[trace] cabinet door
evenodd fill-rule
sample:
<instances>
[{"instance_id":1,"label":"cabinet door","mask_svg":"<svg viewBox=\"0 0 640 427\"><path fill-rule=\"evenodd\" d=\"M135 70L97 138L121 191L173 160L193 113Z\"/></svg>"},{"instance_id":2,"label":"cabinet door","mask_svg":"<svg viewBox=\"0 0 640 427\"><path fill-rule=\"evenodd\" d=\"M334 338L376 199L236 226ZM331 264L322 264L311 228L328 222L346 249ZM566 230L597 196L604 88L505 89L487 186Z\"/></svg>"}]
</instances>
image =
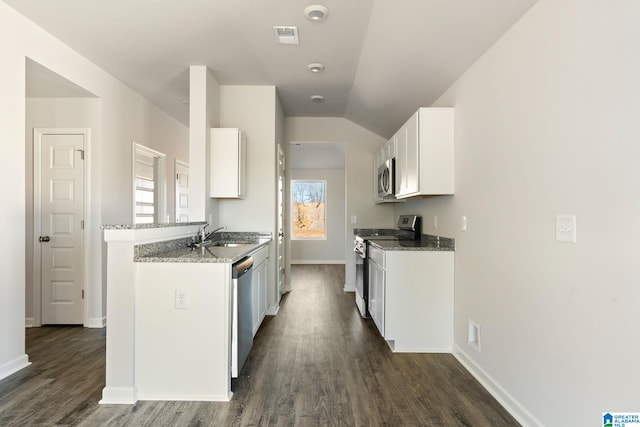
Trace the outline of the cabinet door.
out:
<instances>
[{"instance_id":1,"label":"cabinet door","mask_svg":"<svg viewBox=\"0 0 640 427\"><path fill-rule=\"evenodd\" d=\"M255 336L266 314L267 302L268 278L268 258L259 263L261 264L253 269L252 284L252 304L253 326L253 335Z\"/></svg>"},{"instance_id":2,"label":"cabinet door","mask_svg":"<svg viewBox=\"0 0 640 427\"><path fill-rule=\"evenodd\" d=\"M397 169L397 182L399 182L397 196L402 197L419 191L419 167L420 161L419 154L418 125L418 115L416 113L407 121L396 135L397 151L397 159L396 163Z\"/></svg>"},{"instance_id":3,"label":"cabinet door","mask_svg":"<svg viewBox=\"0 0 640 427\"><path fill-rule=\"evenodd\" d=\"M405 171L406 177L406 193L414 193L420 191L419 186L420 160L418 126L418 113L415 113L407 122L405 125L406 133L406 167Z\"/></svg>"},{"instance_id":4,"label":"cabinet door","mask_svg":"<svg viewBox=\"0 0 640 427\"><path fill-rule=\"evenodd\" d=\"M267 298L269 278L269 268L268 257L261 265L262 274L260 275L261 279L259 283L259 305L258 303L259 310L258 310L260 322L257 327L259 327L266 314L267 308Z\"/></svg>"},{"instance_id":5,"label":"cabinet door","mask_svg":"<svg viewBox=\"0 0 640 427\"><path fill-rule=\"evenodd\" d=\"M253 323L252 325L253 335L254 337L260 325L259 312L259 304L260 286L261 274L260 267L255 267L252 272L252 314Z\"/></svg>"},{"instance_id":6,"label":"cabinet door","mask_svg":"<svg viewBox=\"0 0 640 427\"><path fill-rule=\"evenodd\" d=\"M384 312L385 276L385 271L380 265L369 259L368 262L369 284L369 311L372 318L382 336L385 337L384 328Z\"/></svg>"},{"instance_id":7,"label":"cabinet door","mask_svg":"<svg viewBox=\"0 0 640 427\"><path fill-rule=\"evenodd\" d=\"M407 179L406 180L407 160L407 139L406 130L403 126L394 136L396 151L395 173L396 175L396 196L401 196L406 193Z\"/></svg>"},{"instance_id":8,"label":"cabinet door","mask_svg":"<svg viewBox=\"0 0 640 427\"><path fill-rule=\"evenodd\" d=\"M223 198L243 198L245 193L246 137L237 128L212 128L210 142L210 197Z\"/></svg>"}]
</instances>

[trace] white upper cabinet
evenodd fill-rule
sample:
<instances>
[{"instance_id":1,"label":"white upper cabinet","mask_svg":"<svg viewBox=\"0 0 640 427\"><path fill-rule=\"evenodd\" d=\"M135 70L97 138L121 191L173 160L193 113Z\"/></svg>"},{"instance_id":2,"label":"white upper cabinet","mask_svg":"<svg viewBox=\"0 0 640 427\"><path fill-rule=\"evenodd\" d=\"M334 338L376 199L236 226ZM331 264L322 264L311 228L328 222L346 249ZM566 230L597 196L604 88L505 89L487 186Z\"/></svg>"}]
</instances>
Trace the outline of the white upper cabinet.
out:
<instances>
[{"instance_id":1,"label":"white upper cabinet","mask_svg":"<svg viewBox=\"0 0 640 427\"><path fill-rule=\"evenodd\" d=\"M402 127L394 136L396 144L396 198L404 198L426 195L439 195L454 194L454 113L453 108L420 108Z\"/></svg>"},{"instance_id":2,"label":"white upper cabinet","mask_svg":"<svg viewBox=\"0 0 640 427\"><path fill-rule=\"evenodd\" d=\"M246 137L238 128L212 128L210 138L210 197L215 198L243 198L245 195L246 157Z\"/></svg>"}]
</instances>

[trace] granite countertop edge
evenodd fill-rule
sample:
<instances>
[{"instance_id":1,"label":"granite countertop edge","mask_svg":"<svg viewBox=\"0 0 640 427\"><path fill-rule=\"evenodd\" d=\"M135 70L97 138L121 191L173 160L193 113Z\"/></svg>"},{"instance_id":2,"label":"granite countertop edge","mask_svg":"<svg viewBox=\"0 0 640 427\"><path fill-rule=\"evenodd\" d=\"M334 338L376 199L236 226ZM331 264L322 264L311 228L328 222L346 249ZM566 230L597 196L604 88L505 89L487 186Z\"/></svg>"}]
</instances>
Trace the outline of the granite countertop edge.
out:
<instances>
[{"instance_id":1,"label":"granite countertop edge","mask_svg":"<svg viewBox=\"0 0 640 427\"><path fill-rule=\"evenodd\" d=\"M241 232L221 232L216 235L214 242L229 243L244 243L249 245L237 247L208 246L203 248L192 248L187 246L190 242L190 238L184 238L160 242L138 245L134 246L134 262L167 263L234 263L268 245L272 241L271 233Z\"/></svg>"},{"instance_id":2,"label":"granite countertop edge","mask_svg":"<svg viewBox=\"0 0 640 427\"><path fill-rule=\"evenodd\" d=\"M99 227L104 230L122 230L145 229L161 228L172 227L190 226L197 225L203 225L208 223L201 221L199 222L194 222L172 223L162 223L140 224L103 224Z\"/></svg>"},{"instance_id":3,"label":"granite countertop edge","mask_svg":"<svg viewBox=\"0 0 640 427\"><path fill-rule=\"evenodd\" d=\"M397 241L377 241L373 239L368 241L373 246L383 251L447 251L451 252L455 251L455 247L449 244L444 243L438 244L434 242L421 242L413 246L403 246Z\"/></svg>"},{"instance_id":4,"label":"granite countertop edge","mask_svg":"<svg viewBox=\"0 0 640 427\"><path fill-rule=\"evenodd\" d=\"M422 234L420 240L382 240L376 241L375 236L366 240L373 246L384 251L455 251L455 239L439 236L426 234ZM373 236L377 235L384 236L391 236L400 235L401 231L393 229L377 228L360 228L354 230L354 235L362 235Z\"/></svg>"}]
</instances>

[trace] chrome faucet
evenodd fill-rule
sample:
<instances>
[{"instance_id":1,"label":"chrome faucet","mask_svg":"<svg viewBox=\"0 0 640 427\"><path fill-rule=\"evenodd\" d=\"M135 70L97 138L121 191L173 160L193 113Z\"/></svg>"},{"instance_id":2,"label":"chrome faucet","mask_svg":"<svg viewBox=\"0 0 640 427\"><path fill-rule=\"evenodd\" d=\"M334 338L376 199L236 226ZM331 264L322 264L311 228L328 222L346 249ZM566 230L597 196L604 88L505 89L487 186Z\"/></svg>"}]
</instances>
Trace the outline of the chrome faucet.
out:
<instances>
[{"instance_id":1,"label":"chrome faucet","mask_svg":"<svg viewBox=\"0 0 640 427\"><path fill-rule=\"evenodd\" d=\"M218 231L226 229L226 226L219 227L212 231L207 234L206 229L209 225L208 223L203 225L203 226L198 232L197 237L192 237L192 241L190 245L192 248L199 247L203 248L209 244L205 243L210 239L212 235Z\"/></svg>"},{"instance_id":2,"label":"chrome faucet","mask_svg":"<svg viewBox=\"0 0 640 427\"><path fill-rule=\"evenodd\" d=\"M209 225L210 224L206 224L200 229L199 233L199 237L200 243L204 242L210 239L213 234L221 230L225 230L227 226L223 226L219 227L208 233L207 234L206 229Z\"/></svg>"},{"instance_id":3,"label":"chrome faucet","mask_svg":"<svg viewBox=\"0 0 640 427\"><path fill-rule=\"evenodd\" d=\"M200 242L204 242L206 239L207 235L205 229L209 226L208 222L207 224L204 224L202 228L201 228L199 232Z\"/></svg>"}]
</instances>

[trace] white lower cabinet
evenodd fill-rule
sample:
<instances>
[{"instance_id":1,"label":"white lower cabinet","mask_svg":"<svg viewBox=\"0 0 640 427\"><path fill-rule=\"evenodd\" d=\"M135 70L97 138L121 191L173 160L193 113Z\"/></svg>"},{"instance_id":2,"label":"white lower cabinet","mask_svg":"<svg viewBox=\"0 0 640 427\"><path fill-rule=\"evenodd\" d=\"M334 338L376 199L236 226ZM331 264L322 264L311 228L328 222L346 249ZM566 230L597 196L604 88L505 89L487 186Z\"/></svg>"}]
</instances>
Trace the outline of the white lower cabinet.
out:
<instances>
[{"instance_id":1,"label":"white lower cabinet","mask_svg":"<svg viewBox=\"0 0 640 427\"><path fill-rule=\"evenodd\" d=\"M264 247L252 255L254 261L254 265L252 275L252 307L253 329L253 335L255 336L266 314L267 305L268 275L268 247Z\"/></svg>"},{"instance_id":2,"label":"white lower cabinet","mask_svg":"<svg viewBox=\"0 0 640 427\"><path fill-rule=\"evenodd\" d=\"M454 251L382 251L369 245L369 309L372 317L381 334L394 352L421 352L448 353L452 351L453 339Z\"/></svg>"},{"instance_id":3,"label":"white lower cabinet","mask_svg":"<svg viewBox=\"0 0 640 427\"><path fill-rule=\"evenodd\" d=\"M384 258L384 252L375 248L369 247L368 264L369 290L369 311L372 318L378 329L383 337L385 336L385 320L385 281Z\"/></svg>"}]
</instances>

